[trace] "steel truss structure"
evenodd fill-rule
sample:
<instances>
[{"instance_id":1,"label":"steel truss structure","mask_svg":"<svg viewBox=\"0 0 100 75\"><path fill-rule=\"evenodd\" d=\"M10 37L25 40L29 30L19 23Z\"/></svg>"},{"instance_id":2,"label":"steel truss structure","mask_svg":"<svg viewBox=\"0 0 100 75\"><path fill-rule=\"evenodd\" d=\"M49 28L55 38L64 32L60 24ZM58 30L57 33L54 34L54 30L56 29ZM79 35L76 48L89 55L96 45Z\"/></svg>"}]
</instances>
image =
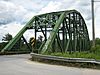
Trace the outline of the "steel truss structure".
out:
<instances>
[{"instance_id":1,"label":"steel truss structure","mask_svg":"<svg viewBox=\"0 0 100 75\"><path fill-rule=\"evenodd\" d=\"M23 36L24 32L29 29L34 29L35 31L35 39L37 38L38 32L42 32L43 36L44 36L44 40L38 49L37 49L36 44L35 42L35 45L34 50L37 50L39 51L37 52L42 54L48 52L60 52L64 53L68 51L71 52L80 51L84 51L89 50L90 46L90 43L88 31L86 25L86 24L83 18L79 12L75 10L69 10L67 11L63 11L48 13L40 15L35 16L26 24L12 40L6 45L2 51L3 52L7 50L11 50L11 49L20 38L23 38L26 43L25 38ZM46 34L51 33L48 35Z\"/></svg>"}]
</instances>

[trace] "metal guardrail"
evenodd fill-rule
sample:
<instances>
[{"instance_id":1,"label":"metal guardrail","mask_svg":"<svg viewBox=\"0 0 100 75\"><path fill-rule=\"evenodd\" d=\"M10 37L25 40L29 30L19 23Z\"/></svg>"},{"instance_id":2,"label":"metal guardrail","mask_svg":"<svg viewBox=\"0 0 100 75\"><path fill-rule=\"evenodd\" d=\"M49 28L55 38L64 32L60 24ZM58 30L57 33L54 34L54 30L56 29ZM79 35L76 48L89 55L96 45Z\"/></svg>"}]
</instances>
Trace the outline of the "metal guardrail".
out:
<instances>
[{"instance_id":1,"label":"metal guardrail","mask_svg":"<svg viewBox=\"0 0 100 75\"><path fill-rule=\"evenodd\" d=\"M70 62L83 63L89 63L100 64L100 60L91 59L81 58L69 58L56 56L45 55L33 53L31 53L32 58L36 58L50 60L54 60L59 61Z\"/></svg>"}]
</instances>

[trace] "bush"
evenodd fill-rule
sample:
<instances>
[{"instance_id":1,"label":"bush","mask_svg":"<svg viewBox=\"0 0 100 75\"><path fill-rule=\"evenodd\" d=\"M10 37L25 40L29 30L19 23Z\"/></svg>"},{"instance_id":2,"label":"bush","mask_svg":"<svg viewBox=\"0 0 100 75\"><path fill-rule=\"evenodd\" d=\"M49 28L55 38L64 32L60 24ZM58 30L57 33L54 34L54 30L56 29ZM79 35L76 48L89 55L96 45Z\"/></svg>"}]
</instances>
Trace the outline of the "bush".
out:
<instances>
[{"instance_id":1,"label":"bush","mask_svg":"<svg viewBox=\"0 0 100 75\"><path fill-rule=\"evenodd\" d=\"M100 45L96 45L95 47L91 47L91 50L93 53L100 54Z\"/></svg>"}]
</instances>

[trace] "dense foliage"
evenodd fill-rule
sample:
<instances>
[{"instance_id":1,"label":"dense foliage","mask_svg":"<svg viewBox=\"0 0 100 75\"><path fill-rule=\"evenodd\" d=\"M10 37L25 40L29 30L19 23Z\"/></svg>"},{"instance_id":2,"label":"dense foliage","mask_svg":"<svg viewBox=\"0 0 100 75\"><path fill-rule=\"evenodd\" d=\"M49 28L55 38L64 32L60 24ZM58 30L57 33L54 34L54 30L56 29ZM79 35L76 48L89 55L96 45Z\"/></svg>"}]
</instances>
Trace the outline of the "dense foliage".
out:
<instances>
[{"instance_id":1,"label":"dense foliage","mask_svg":"<svg viewBox=\"0 0 100 75\"><path fill-rule=\"evenodd\" d=\"M7 34L3 37L2 41L10 41L12 39L12 35L8 33L9 34Z\"/></svg>"}]
</instances>

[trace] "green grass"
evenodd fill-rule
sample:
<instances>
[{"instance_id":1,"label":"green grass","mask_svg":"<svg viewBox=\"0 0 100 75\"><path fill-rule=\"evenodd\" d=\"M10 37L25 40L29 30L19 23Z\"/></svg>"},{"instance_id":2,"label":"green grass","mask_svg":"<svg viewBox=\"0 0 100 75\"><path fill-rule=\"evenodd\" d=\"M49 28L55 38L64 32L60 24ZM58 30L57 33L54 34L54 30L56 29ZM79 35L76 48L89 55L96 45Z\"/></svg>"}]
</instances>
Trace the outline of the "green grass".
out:
<instances>
[{"instance_id":1,"label":"green grass","mask_svg":"<svg viewBox=\"0 0 100 75\"><path fill-rule=\"evenodd\" d=\"M92 49L86 52L78 52L68 53L70 52L64 53L63 53L58 52L60 53L55 52L57 53L52 53L49 55L58 56L66 57L73 58L84 58L93 59L100 60L100 45L95 45L97 46L90 48Z\"/></svg>"},{"instance_id":2,"label":"green grass","mask_svg":"<svg viewBox=\"0 0 100 75\"><path fill-rule=\"evenodd\" d=\"M59 56L72 58L84 58L93 59L100 60L100 55L96 53L83 52L77 52L69 54L68 52L66 53L51 53L52 56Z\"/></svg>"}]
</instances>

